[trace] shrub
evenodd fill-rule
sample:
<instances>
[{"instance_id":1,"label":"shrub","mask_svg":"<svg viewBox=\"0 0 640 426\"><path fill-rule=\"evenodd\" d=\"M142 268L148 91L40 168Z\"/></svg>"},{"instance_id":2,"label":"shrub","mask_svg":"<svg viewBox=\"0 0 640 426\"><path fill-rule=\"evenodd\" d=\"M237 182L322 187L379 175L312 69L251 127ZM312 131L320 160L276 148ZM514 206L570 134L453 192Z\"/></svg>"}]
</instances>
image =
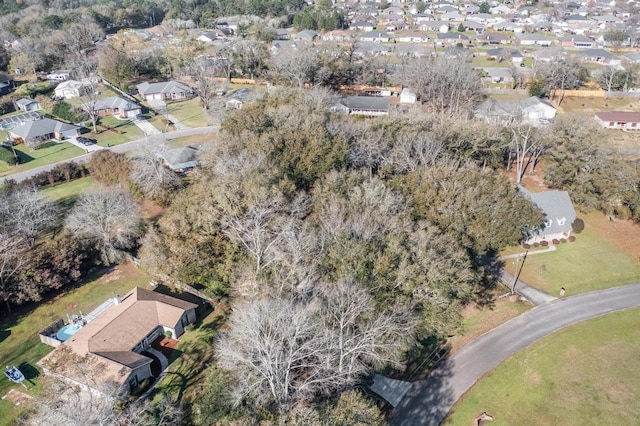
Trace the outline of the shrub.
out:
<instances>
[{"instance_id":1,"label":"shrub","mask_svg":"<svg viewBox=\"0 0 640 426\"><path fill-rule=\"evenodd\" d=\"M533 248L537 248L541 245L537 242L533 243Z\"/></svg>"},{"instance_id":2,"label":"shrub","mask_svg":"<svg viewBox=\"0 0 640 426\"><path fill-rule=\"evenodd\" d=\"M570 236L568 239L569 242L574 242L576 240L575 236Z\"/></svg>"},{"instance_id":3,"label":"shrub","mask_svg":"<svg viewBox=\"0 0 640 426\"><path fill-rule=\"evenodd\" d=\"M100 150L92 156L88 164L88 168L91 174L97 181L106 185L114 185L120 183L128 184L128 178L130 170L130 165L129 161L124 154L116 153L110 150Z\"/></svg>"},{"instance_id":4,"label":"shrub","mask_svg":"<svg viewBox=\"0 0 640 426\"><path fill-rule=\"evenodd\" d=\"M541 246L546 247L550 244L549 243L548 241L541 241L540 244Z\"/></svg>"},{"instance_id":5,"label":"shrub","mask_svg":"<svg viewBox=\"0 0 640 426\"><path fill-rule=\"evenodd\" d=\"M529 244L523 244L523 248L526 249L530 249L531 247L531 245Z\"/></svg>"},{"instance_id":6,"label":"shrub","mask_svg":"<svg viewBox=\"0 0 640 426\"><path fill-rule=\"evenodd\" d=\"M584 230L585 226L584 221L581 219L578 218L571 224L573 232L577 233L578 234L582 232Z\"/></svg>"},{"instance_id":7,"label":"shrub","mask_svg":"<svg viewBox=\"0 0 640 426\"><path fill-rule=\"evenodd\" d=\"M561 243L565 243L568 241L564 238L561 238L560 241Z\"/></svg>"},{"instance_id":8,"label":"shrub","mask_svg":"<svg viewBox=\"0 0 640 426\"><path fill-rule=\"evenodd\" d=\"M557 239L553 239L552 242L554 245L557 245L561 242Z\"/></svg>"},{"instance_id":9,"label":"shrub","mask_svg":"<svg viewBox=\"0 0 640 426\"><path fill-rule=\"evenodd\" d=\"M166 330L164 334L166 338L170 339L173 338L173 334L170 330Z\"/></svg>"}]
</instances>

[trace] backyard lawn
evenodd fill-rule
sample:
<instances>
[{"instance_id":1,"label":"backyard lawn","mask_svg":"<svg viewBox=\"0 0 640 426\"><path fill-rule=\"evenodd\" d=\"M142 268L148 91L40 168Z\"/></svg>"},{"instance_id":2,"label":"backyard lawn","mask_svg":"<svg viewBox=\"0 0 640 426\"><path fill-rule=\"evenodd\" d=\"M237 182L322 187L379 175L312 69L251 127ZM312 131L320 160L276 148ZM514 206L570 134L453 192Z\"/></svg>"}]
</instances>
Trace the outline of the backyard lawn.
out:
<instances>
[{"instance_id":1,"label":"backyard lawn","mask_svg":"<svg viewBox=\"0 0 640 426\"><path fill-rule=\"evenodd\" d=\"M640 351L640 308L611 314L569 327L541 340L508 360L474 386L454 407L444 424L453 425L471 425L474 418L485 411L496 420L490 425L587 425L608 424L612 425L635 424L640 416L640 393L637 389L640 382L640 370L637 362Z\"/></svg>"},{"instance_id":2,"label":"backyard lawn","mask_svg":"<svg viewBox=\"0 0 640 426\"><path fill-rule=\"evenodd\" d=\"M633 283L640 283L640 259L637 246L628 242L640 242L640 227L624 221L609 222L602 213L593 212L582 217L585 223L585 231L576 235L576 241L557 245L556 251L528 256L522 269L520 279L526 283L543 290L558 297L561 287L565 288L566 296ZM505 260L506 269L513 274L515 267L514 260Z\"/></svg>"},{"instance_id":3,"label":"backyard lawn","mask_svg":"<svg viewBox=\"0 0 640 426\"><path fill-rule=\"evenodd\" d=\"M17 309L7 318L4 307L2 321L0 325L0 362L1 366L10 365L22 365L21 369L33 372L37 361L54 348L43 344L39 340L38 333L58 317L66 318L66 314L76 314L80 311L87 313L107 299L117 294L124 294L136 286L146 287L150 278L132 264L125 264L116 267L104 274L96 275L85 284L47 302L43 302L38 307ZM13 424L23 407L15 407L8 401L0 400L0 424ZM0 379L0 398L10 389L25 390L19 385L15 385L8 381L3 375ZM36 387L26 393L32 395L39 390L38 380L32 379Z\"/></svg>"},{"instance_id":4,"label":"backyard lawn","mask_svg":"<svg viewBox=\"0 0 640 426\"><path fill-rule=\"evenodd\" d=\"M200 100L199 96L186 101L171 103L167 103L167 110L169 114L173 115L183 124L188 127L201 127L209 125L208 120L201 106Z\"/></svg>"},{"instance_id":5,"label":"backyard lawn","mask_svg":"<svg viewBox=\"0 0 640 426\"><path fill-rule=\"evenodd\" d=\"M57 162L63 160L70 159L84 154L85 153L82 149L67 142L52 145L52 146L36 150L31 149L22 144L15 146L15 150L21 159L22 164L12 166L0 161L0 178L8 175L28 170L48 164Z\"/></svg>"}]
</instances>

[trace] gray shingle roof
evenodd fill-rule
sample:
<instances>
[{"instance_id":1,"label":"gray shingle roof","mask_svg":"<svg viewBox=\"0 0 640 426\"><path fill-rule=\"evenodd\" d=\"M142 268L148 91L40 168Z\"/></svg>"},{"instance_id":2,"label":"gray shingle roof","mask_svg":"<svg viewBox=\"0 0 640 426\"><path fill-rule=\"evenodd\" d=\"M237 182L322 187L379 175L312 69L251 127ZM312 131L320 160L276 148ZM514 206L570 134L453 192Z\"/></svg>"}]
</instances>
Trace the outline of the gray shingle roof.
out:
<instances>
[{"instance_id":1,"label":"gray shingle roof","mask_svg":"<svg viewBox=\"0 0 640 426\"><path fill-rule=\"evenodd\" d=\"M109 97L97 99L94 106L97 111L108 109L120 109L126 111L133 110L141 107L136 104L126 100L119 97L113 96L114 97Z\"/></svg>"},{"instance_id":2,"label":"gray shingle roof","mask_svg":"<svg viewBox=\"0 0 640 426\"><path fill-rule=\"evenodd\" d=\"M169 167L173 170L182 170L194 168L197 164L197 158L198 148L190 146L177 148L165 151L162 156L162 157Z\"/></svg>"},{"instance_id":3,"label":"gray shingle roof","mask_svg":"<svg viewBox=\"0 0 640 426\"><path fill-rule=\"evenodd\" d=\"M351 110L365 110L388 111L389 109L390 101L388 97L360 96L351 96L340 99L340 103L345 106Z\"/></svg>"},{"instance_id":4,"label":"gray shingle roof","mask_svg":"<svg viewBox=\"0 0 640 426\"><path fill-rule=\"evenodd\" d=\"M138 92L143 95L158 93L171 93L188 92L192 92L191 88L183 84L179 83L175 81L169 81L165 82L150 83L146 82L137 85Z\"/></svg>"},{"instance_id":5,"label":"gray shingle roof","mask_svg":"<svg viewBox=\"0 0 640 426\"><path fill-rule=\"evenodd\" d=\"M555 190L533 193L520 186L520 191L542 210L545 216L545 221L544 228L539 232L542 234L547 234L563 232L568 232L572 230L572 223L576 220L577 216L569 196L568 192Z\"/></svg>"},{"instance_id":6,"label":"gray shingle roof","mask_svg":"<svg viewBox=\"0 0 640 426\"><path fill-rule=\"evenodd\" d=\"M11 130L11 133L24 138L32 138L50 134L53 133L61 133L69 130L78 129L80 128L74 125L47 118L43 118L41 119L27 122L20 126L16 127Z\"/></svg>"}]
</instances>

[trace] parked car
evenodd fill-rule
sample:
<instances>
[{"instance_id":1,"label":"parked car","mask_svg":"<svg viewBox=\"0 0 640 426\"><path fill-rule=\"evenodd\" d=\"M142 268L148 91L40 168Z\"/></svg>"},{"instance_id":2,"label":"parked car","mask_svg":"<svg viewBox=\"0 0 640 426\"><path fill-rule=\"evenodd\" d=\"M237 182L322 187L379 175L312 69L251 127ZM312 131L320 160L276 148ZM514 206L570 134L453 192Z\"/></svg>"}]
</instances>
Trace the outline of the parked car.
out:
<instances>
[{"instance_id":1,"label":"parked car","mask_svg":"<svg viewBox=\"0 0 640 426\"><path fill-rule=\"evenodd\" d=\"M96 144L97 142L98 141L89 138L83 137L77 137L76 140L80 143L86 146Z\"/></svg>"}]
</instances>

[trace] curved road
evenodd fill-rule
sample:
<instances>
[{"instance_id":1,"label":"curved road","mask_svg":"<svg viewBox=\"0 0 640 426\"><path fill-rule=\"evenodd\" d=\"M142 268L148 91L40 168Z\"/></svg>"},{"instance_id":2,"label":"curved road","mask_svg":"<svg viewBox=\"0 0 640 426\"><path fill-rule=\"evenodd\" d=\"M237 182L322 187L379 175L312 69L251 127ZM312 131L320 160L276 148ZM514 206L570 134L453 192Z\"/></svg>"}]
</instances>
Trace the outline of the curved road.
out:
<instances>
[{"instance_id":1,"label":"curved road","mask_svg":"<svg viewBox=\"0 0 640 426\"><path fill-rule=\"evenodd\" d=\"M513 354L529 346L537 340L567 326L612 312L640 306L640 284L636 284L559 299L537 307L488 332L463 348L450 358L444 361L424 380L413 383L411 387L393 413L390 420L391 425L437 425L441 423L456 401L480 379Z\"/></svg>"},{"instance_id":2,"label":"curved road","mask_svg":"<svg viewBox=\"0 0 640 426\"><path fill-rule=\"evenodd\" d=\"M111 150L115 152L122 153L138 148L147 142L150 138L159 137L163 137L167 140L188 136L211 133L218 133L220 126L209 126L207 127L190 128L164 133L159 135L138 139L109 148ZM76 162L80 163L88 161L95 151L94 152L54 163L49 164L32 169L8 175L0 179L0 185L7 179L13 179L19 182L44 171L49 171L59 164L69 162Z\"/></svg>"}]
</instances>

